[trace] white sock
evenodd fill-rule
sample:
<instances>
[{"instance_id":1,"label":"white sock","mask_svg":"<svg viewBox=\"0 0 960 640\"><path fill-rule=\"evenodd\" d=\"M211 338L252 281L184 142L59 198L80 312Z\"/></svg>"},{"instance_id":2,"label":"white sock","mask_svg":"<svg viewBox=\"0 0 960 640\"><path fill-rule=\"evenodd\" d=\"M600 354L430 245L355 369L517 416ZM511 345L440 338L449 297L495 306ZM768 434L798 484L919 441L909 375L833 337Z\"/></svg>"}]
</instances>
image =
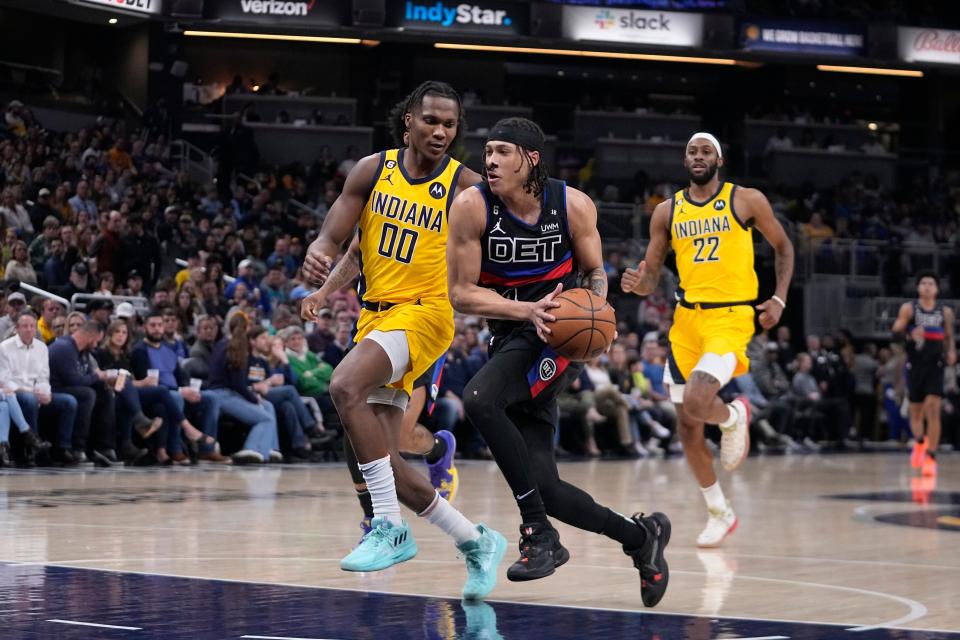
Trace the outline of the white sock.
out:
<instances>
[{"instance_id":1,"label":"white sock","mask_svg":"<svg viewBox=\"0 0 960 640\"><path fill-rule=\"evenodd\" d=\"M480 533L476 526L472 523L446 500L437 494L430 506L418 515L426 518L428 522L435 525L447 534L452 537L457 545L480 538Z\"/></svg>"},{"instance_id":2,"label":"white sock","mask_svg":"<svg viewBox=\"0 0 960 640\"><path fill-rule=\"evenodd\" d=\"M735 423L739 416L739 412L733 404L727 404L726 406L729 412L729 417L723 422L719 424L720 428L728 428L732 427Z\"/></svg>"},{"instance_id":3,"label":"white sock","mask_svg":"<svg viewBox=\"0 0 960 640\"><path fill-rule=\"evenodd\" d=\"M708 487L701 487L701 491L709 510L715 512L724 512L727 508L726 500L718 480L712 485Z\"/></svg>"},{"instance_id":4,"label":"white sock","mask_svg":"<svg viewBox=\"0 0 960 640\"><path fill-rule=\"evenodd\" d=\"M358 466L361 471L371 498L375 517L382 517L395 525L403 524L400 512L400 507L395 486L395 480L389 456L366 463L359 463Z\"/></svg>"}]
</instances>

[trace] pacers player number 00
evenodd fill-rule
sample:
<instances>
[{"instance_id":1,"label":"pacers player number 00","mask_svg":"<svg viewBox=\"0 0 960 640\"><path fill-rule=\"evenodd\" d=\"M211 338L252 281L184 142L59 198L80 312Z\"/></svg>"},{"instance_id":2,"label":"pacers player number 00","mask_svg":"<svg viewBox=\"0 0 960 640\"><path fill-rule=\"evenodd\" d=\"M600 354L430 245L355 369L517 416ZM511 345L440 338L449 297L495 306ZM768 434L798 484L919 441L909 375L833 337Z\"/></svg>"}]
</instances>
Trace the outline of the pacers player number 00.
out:
<instances>
[{"instance_id":1,"label":"pacers player number 00","mask_svg":"<svg viewBox=\"0 0 960 640\"><path fill-rule=\"evenodd\" d=\"M394 259L408 265L412 259L419 233L410 229L400 230L395 224L384 223L382 227L382 233L378 249L379 254L385 257Z\"/></svg>"}]
</instances>

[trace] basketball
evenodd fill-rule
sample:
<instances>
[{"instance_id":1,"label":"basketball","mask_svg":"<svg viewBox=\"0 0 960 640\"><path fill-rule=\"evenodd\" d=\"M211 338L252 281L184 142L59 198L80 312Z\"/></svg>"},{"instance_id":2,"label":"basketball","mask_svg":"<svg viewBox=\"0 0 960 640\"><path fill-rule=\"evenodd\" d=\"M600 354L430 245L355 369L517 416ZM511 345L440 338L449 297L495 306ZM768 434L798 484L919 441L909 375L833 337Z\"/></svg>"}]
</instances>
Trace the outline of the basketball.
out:
<instances>
[{"instance_id":1,"label":"basketball","mask_svg":"<svg viewBox=\"0 0 960 640\"><path fill-rule=\"evenodd\" d=\"M560 307L553 309L550 313L556 317L556 321L547 324L551 331L547 338L547 343L561 355L575 361L587 361L603 353L614 339L616 328L616 320L614 310L605 299L586 289L580 288L561 292L554 300L560 303Z\"/></svg>"}]
</instances>

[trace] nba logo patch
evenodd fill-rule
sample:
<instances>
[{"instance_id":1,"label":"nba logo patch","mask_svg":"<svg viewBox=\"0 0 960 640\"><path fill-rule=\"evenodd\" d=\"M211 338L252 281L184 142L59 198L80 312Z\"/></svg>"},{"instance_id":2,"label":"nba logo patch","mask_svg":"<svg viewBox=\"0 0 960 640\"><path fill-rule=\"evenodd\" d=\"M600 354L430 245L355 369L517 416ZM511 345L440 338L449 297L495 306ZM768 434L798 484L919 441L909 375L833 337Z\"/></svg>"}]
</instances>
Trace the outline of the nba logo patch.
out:
<instances>
[{"instance_id":1,"label":"nba logo patch","mask_svg":"<svg viewBox=\"0 0 960 640\"><path fill-rule=\"evenodd\" d=\"M714 202L714 208L719 211L724 209L726 204L724 200L722 199L721 199Z\"/></svg>"},{"instance_id":2,"label":"nba logo patch","mask_svg":"<svg viewBox=\"0 0 960 640\"><path fill-rule=\"evenodd\" d=\"M557 374L557 367L556 362L551 358L547 357L541 360L539 368L539 377L542 381L546 382L552 379Z\"/></svg>"},{"instance_id":3,"label":"nba logo patch","mask_svg":"<svg viewBox=\"0 0 960 640\"><path fill-rule=\"evenodd\" d=\"M392 169L396 167L396 161L394 160L387 160L385 163L385 167L388 169Z\"/></svg>"}]
</instances>

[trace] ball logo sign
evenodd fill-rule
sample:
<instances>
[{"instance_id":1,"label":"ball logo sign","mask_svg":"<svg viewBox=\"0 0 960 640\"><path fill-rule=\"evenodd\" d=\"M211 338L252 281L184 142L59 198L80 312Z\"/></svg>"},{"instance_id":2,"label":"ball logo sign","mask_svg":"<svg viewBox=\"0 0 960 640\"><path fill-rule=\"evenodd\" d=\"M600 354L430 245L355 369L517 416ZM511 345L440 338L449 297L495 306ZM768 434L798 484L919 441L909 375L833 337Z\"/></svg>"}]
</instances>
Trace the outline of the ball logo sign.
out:
<instances>
[{"instance_id":1,"label":"ball logo sign","mask_svg":"<svg viewBox=\"0 0 960 640\"><path fill-rule=\"evenodd\" d=\"M932 28L898 27L899 54L901 59L908 62L927 62L956 65L960 64L960 31Z\"/></svg>"}]
</instances>

